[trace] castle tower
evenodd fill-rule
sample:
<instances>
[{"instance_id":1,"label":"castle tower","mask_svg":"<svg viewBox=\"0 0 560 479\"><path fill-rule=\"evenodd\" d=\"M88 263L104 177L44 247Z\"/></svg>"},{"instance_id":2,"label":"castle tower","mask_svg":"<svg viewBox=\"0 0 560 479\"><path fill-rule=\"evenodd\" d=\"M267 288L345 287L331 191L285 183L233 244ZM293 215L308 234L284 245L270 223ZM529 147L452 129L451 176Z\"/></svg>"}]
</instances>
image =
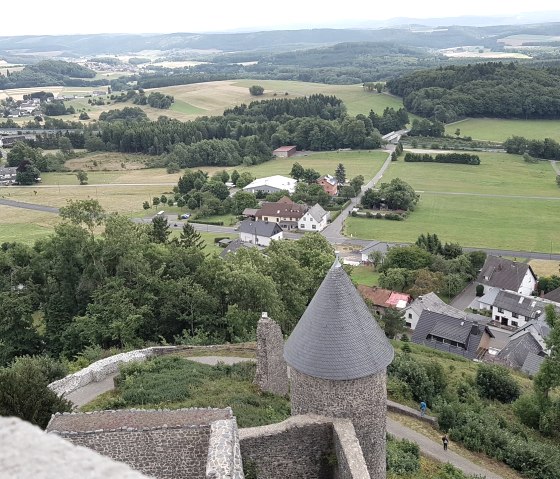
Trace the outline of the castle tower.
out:
<instances>
[{"instance_id":1,"label":"castle tower","mask_svg":"<svg viewBox=\"0 0 560 479\"><path fill-rule=\"evenodd\" d=\"M364 301L337 260L328 273L285 345L284 358L290 367L291 399L292 415L312 413L327 416L352 419L371 478L386 479L386 369L395 356L392 346L370 313Z\"/></svg>"}]
</instances>

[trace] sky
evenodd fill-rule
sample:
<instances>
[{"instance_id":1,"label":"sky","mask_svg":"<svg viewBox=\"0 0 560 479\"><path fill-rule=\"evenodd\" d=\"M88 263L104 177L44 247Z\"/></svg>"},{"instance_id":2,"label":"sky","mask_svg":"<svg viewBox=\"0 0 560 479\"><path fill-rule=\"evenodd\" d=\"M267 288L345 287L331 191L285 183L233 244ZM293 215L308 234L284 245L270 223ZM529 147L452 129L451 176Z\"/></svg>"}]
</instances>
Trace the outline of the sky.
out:
<instances>
[{"instance_id":1,"label":"sky","mask_svg":"<svg viewBox=\"0 0 560 479\"><path fill-rule=\"evenodd\" d=\"M486 0L470 0L461 2L405 0L383 3L370 0L345 0L338 2L331 0L284 0L280 2L268 2L261 0L159 0L151 2L140 0L133 2L118 0L98 0L88 3L71 0L58 0L51 2L40 0L27 0L21 21L17 21L16 8L10 8L12 21L0 22L0 36L21 35L46 35L108 33L160 33L183 32L250 31L278 29L357 26L367 27L369 22L381 21L397 17L422 18L435 18L465 16L514 16L523 12L560 11L560 6L556 0L545 0L529 3L525 0L492 1ZM550 21L560 21L560 12L550 16Z\"/></svg>"}]
</instances>

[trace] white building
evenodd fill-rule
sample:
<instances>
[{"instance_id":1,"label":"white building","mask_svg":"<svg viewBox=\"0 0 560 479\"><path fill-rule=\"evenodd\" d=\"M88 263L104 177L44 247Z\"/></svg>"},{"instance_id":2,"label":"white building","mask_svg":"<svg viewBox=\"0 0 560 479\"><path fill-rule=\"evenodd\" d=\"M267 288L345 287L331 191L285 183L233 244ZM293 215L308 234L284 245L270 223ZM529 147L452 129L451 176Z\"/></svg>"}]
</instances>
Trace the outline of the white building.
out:
<instances>
[{"instance_id":1,"label":"white building","mask_svg":"<svg viewBox=\"0 0 560 479\"><path fill-rule=\"evenodd\" d=\"M299 225L299 229L303 231L321 231L328 225L329 212L325 211L319 204L315 204L312 208L307 211L300 220Z\"/></svg>"},{"instance_id":2,"label":"white building","mask_svg":"<svg viewBox=\"0 0 560 479\"><path fill-rule=\"evenodd\" d=\"M291 194L295 192L295 188L297 183L297 180L279 175L275 175L273 176L257 179L243 188L244 191L254 193L260 192L269 193L275 193L279 191L286 190Z\"/></svg>"},{"instance_id":3,"label":"white building","mask_svg":"<svg viewBox=\"0 0 560 479\"><path fill-rule=\"evenodd\" d=\"M484 265L477 278L476 282L487 287L496 287L504 290L513 291L523 295L529 296L536 290L537 284L537 277L529 265L525 263L519 263L500 257L488 255Z\"/></svg>"},{"instance_id":4,"label":"white building","mask_svg":"<svg viewBox=\"0 0 560 479\"><path fill-rule=\"evenodd\" d=\"M517 294L511 291L500 291L497 296L492 306L492 319L497 322L501 323L502 325L516 328L520 328L524 326L530 321L545 317L545 307L550 304L554 306L558 312L560 309L560 304L543 298L539 298Z\"/></svg>"},{"instance_id":5,"label":"white building","mask_svg":"<svg viewBox=\"0 0 560 479\"><path fill-rule=\"evenodd\" d=\"M248 219L241 222L238 230L239 232L241 241L260 246L269 246L273 240L279 240L283 239L283 230L276 222L253 221Z\"/></svg>"}]
</instances>

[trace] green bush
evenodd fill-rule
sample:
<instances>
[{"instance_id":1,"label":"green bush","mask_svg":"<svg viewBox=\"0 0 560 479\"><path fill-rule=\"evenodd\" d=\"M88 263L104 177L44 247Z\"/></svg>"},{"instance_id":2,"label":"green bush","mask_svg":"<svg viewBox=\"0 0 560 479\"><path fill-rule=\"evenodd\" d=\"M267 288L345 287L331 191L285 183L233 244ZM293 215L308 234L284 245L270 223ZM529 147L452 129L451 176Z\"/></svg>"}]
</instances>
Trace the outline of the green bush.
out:
<instances>
[{"instance_id":1,"label":"green bush","mask_svg":"<svg viewBox=\"0 0 560 479\"><path fill-rule=\"evenodd\" d=\"M405 439L401 440L397 440L388 434L387 437L387 450L386 455L387 471L398 475L413 474L417 473L420 468L420 454L419 447L417 444Z\"/></svg>"},{"instance_id":2,"label":"green bush","mask_svg":"<svg viewBox=\"0 0 560 479\"><path fill-rule=\"evenodd\" d=\"M520 396L521 390L519 385L511 375L510 371L506 368L502 366L496 366L480 365L477 371L476 378L476 383L479 389L480 396L491 400L497 400L504 403L509 403L514 401Z\"/></svg>"}]
</instances>

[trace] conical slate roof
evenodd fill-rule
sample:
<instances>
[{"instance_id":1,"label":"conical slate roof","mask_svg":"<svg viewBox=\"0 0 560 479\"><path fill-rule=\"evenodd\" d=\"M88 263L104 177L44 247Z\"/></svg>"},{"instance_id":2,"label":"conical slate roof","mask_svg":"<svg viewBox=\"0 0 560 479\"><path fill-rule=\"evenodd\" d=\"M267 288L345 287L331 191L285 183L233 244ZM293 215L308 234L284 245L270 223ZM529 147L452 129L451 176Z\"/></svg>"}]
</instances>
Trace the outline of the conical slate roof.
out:
<instances>
[{"instance_id":1,"label":"conical slate roof","mask_svg":"<svg viewBox=\"0 0 560 479\"><path fill-rule=\"evenodd\" d=\"M384 333L372 316L362 298L337 260L328 273L285 345L284 350L284 357L287 363L298 371L313 377L337 380L346 380L362 378L384 371L393 360L394 352Z\"/></svg>"}]
</instances>

